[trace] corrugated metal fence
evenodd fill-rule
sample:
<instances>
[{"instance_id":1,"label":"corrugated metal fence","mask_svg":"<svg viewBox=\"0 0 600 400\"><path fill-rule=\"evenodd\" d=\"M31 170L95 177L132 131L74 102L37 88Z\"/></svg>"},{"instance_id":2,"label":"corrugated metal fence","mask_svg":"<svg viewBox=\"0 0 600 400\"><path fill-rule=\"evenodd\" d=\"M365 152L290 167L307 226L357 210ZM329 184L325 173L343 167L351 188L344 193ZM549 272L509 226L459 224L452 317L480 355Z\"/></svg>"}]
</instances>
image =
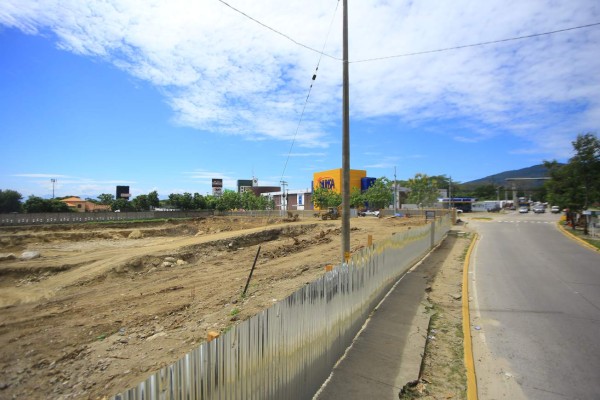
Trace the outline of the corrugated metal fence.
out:
<instances>
[{"instance_id":1,"label":"corrugated metal fence","mask_svg":"<svg viewBox=\"0 0 600 400\"><path fill-rule=\"evenodd\" d=\"M440 242L451 226L449 215L437 218L429 224L404 231L355 254L348 263L335 268L316 281L307 285L280 302L232 328L217 339L199 346L175 363L160 370L135 387L113 397L115 400L168 399L208 399L231 400L272 399L310 399L328 377L334 365L343 354L373 309L395 282L430 250L432 245Z\"/></svg>"}]
</instances>

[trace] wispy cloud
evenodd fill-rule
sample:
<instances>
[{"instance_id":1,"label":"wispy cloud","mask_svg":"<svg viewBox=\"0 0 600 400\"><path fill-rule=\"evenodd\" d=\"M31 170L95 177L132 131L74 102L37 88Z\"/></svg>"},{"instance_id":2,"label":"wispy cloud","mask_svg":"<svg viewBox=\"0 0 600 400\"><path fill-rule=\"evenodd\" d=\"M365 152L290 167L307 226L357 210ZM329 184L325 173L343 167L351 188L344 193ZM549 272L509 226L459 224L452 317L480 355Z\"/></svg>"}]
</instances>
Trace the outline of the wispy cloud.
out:
<instances>
[{"instance_id":1,"label":"wispy cloud","mask_svg":"<svg viewBox=\"0 0 600 400\"><path fill-rule=\"evenodd\" d=\"M285 154L281 154L282 156L287 157L287 156L292 157L324 157L328 154L324 153L293 153L287 154L283 153Z\"/></svg>"},{"instance_id":2,"label":"wispy cloud","mask_svg":"<svg viewBox=\"0 0 600 400\"><path fill-rule=\"evenodd\" d=\"M137 0L119 0L110 3L80 0L4 0L0 5L0 23L33 34L51 34L61 49L85 56L99 58L160 89L173 112L173 120L176 124L252 140L296 140L300 147L325 148L333 141L327 130L339 121L341 63L328 57L323 58L304 114L301 133L296 131L318 56L214 1L150 2L141 7ZM454 139L465 142L482 141L501 133L518 136L552 156L565 153L558 140L547 144L544 133L553 132L564 140L582 131L596 130L600 109L600 59L597 55L600 29L592 28L526 40L426 55L351 64L351 110L354 120L395 117L409 123L467 118L490 131L486 136L469 127ZM435 49L549 31L599 21L600 11L593 0L570 2L537 1L531 2L497 0L482 2L395 2L381 1L352 3L350 13L350 56L354 60ZM256 2L238 0L235 5L266 24L316 49L322 46L336 5L332 2L287 1L284 8L275 0ZM339 11L325 53L340 57L340 13Z\"/></svg>"},{"instance_id":3,"label":"wispy cloud","mask_svg":"<svg viewBox=\"0 0 600 400\"><path fill-rule=\"evenodd\" d=\"M104 193L114 193L117 185L135 185L136 181L130 180L104 179L103 180L66 175L46 173L18 173L11 175L19 179L18 185L27 189L22 189L25 195L30 192L44 193L48 194L53 191L58 195L86 195ZM137 187L138 194L142 193ZM57 179L54 182L50 179Z\"/></svg>"},{"instance_id":4,"label":"wispy cloud","mask_svg":"<svg viewBox=\"0 0 600 400\"><path fill-rule=\"evenodd\" d=\"M20 173L18 174L17 174L12 175L16 177L29 178L34 178L38 179L42 178L51 179L55 179L62 178L60 179L69 178L69 176L65 175L56 174L40 173Z\"/></svg>"},{"instance_id":5,"label":"wispy cloud","mask_svg":"<svg viewBox=\"0 0 600 400\"><path fill-rule=\"evenodd\" d=\"M223 186L231 188L237 186L237 179L232 177L230 173L217 172L199 169L192 171L182 173L189 178L201 184L211 186L212 184L212 179L223 179Z\"/></svg>"}]
</instances>

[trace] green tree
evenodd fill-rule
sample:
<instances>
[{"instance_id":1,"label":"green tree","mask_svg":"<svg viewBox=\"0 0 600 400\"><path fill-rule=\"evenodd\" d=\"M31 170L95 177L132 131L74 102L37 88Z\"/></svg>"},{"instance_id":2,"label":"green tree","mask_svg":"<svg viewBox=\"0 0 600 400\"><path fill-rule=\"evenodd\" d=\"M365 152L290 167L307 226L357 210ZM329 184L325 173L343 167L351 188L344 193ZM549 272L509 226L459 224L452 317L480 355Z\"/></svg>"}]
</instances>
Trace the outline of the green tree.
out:
<instances>
[{"instance_id":1,"label":"green tree","mask_svg":"<svg viewBox=\"0 0 600 400\"><path fill-rule=\"evenodd\" d=\"M600 202L600 141L594 133L579 134L572 143L575 154L567 163L562 165L555 161L545 161L544 165L548 169L551 179L546 182L547 198L551 203L560 207L569 209L568 220L573 221L575 213L579 213L590 205ZM587 235L587 223L583 227Z\"/></svg>"},{"instance_id":2,"label":"green tree","mask_svg":"<svg viewBox=\"0 0 600 400\"><path fill-rule=\"evenodd\" d=\"M169 204L174 207L181 210L190 210L194 209L194 201L193 197L191 193L186 192L182 194L178 194L174 193L169 195L168 200L169 198Z\"/></svg>"},{"instance_id":3,"label":"green tree","mask_svg":"<svg viewBox=\"0 0 600 400\"><path fill-rule=\"evenodd\" d=\"M193 198L193 208L197 210L206 209L207 207L207 203L206 198L198 193L194 193Z\"/></svg>"},{"instance_id":4,"label":"green tree","mask_svg":"<svg viewBox=\"0 0 600 400\"><path fill-rule=\"evenodd\" d=\"M350 206L354 208L359 209L363 208L365 205L365 201L366 201L364 196L360 189L356 187L351 188L350 199Z\"/></svg>"},{"instance_id":5,"label":"green tree","mask_svg":"<svg viewBox=\"0 0 600 400\"><path fill-rule=\"evenodd\" d=\"M51 199L46 201L50 202L49 203L50 212L72 212L71 208L64 202L57 199Z\"/></svg>"},{"instance_id":6,"label":"green tree","mask_svg":"<svg viewBox=\"0 0 600 400\"><path fill-rule=\"evenodd\" d=\"M131 206L137 211L146 211L150 209L150 204L148 196L143 194L135 197L131 202Z\"/></svg>"},{"instance_id":7,"label":"green tree","mask_svg":"<svg viewBox=\"0 0 600 400\"><path fill-rule=\"evenodd\" d=\"M100 204L107 205L112 205L113 201L115 200L115 196L111 194L104 193L102 194L101 194L97 197L100 203Z\"/></svg>"},{"instance_id":8,"label":"green tree","mask_svg":"<svg viewBox=\"0 0 600 400\"><path fill-rule=\"evenodd\" d=\"M325 209L328 207L337 207L341 205L342 201L342 195L330 189L318 187L319 188L314 189L312 199L315 206L320 209Z\"/></svg>"},{"instance_id":9,"label":"green tree","mask_svg":"<svg viewBox=\"0 0 600 400\"><path fill-rule=\"evenodd\" d=\"M393 191L392 186L393 182L389 181L386 177L381 177L376 180L364 193L364 199L369 203L369 208L374 209L380 209L387 208L393 201Z\"/></svg>"},{"instance_id":10,"label":"green tree","mask_svg":"<svg viewBox=\"0 0 600 400\"><path fill-rule=\"evenodd\" d=\"M216 209L220 211L225 211L239 209L242 205L241 200L241 196L238 192L230 190L225 190L220 197L216 200Z\"/></svg>"},{"instance_id":11,"label":"green tree","mask_svg":"<svg viewBox=\"0 0 600 400\"><path fill-rule=\"evenodd\" d=\"M39 213L50 212L50 207L46 200L42 198L37 196L32 195L23 203L23 208L26 213Z\"/></svg>"},{"instance_id":12,"label":"green tree","mask_svg":"<svg viewBox=\"0 0 600 400\"><path fill-rule=\"evenodd\" d=\"M479 200L495 200L497 197L497 186L493 184L482 185L476 186L473 190L473 197L475 197Z\"/></svg>"},{"instance_id":13,"label":"green tree","mask_svg":"<svg viewBox=\"0 0 600 400\"><path fill-rule=\"evenodd\" d=\"M23 197L19 192L12 190L6 189L8 190L0 190L0 213L7 213L20 212L22 206L21 201Z\"/></svg>"},{"instance_id":14,"label":"green tree","mask_svg":"<svg viewBox=\"0 0 600 400\"><path fill-rule=\"evenodd\" d=\"M214 210L216 209L217 201L218 200L215 196L209 195L208 194L205 198L206 205L206 209L210 210Z\"/></svg>"},{"instance_id":15,"label":"green tree","mask_svg":"<svg viewBox=\"0 0 600 400\"><path fill-rule=\"evenodd\" d=\"M155 208L160 207L160 203L158 194L156 190L151 192L148 195L148 202L150 207Z\"/></svg>"},{"instance_id":16,"label":"green tree","mask_svg":"<svg viewBox=\"0 0 600 400\"><path fill-rule=\"evenodd\" d=\"M122 198L114 200L111 205L111 209L112 211L116 211L118 210L122 212L134 211L134 209L130 202L123 198Z\"/></svg>"},{"instance_id":17,"label":"green tree","mask_svg":"<svg viewBox=\"0 0 600 400\"><path fill-rule=\"evenodd\" d=\"M240 203L241 201L241 208L247 210L266 210L269 204L269 199L263 196L259 196L255 195L252 191L246 191L241 194Z\"/></svg>"},{"instance_id":18,"label":"green tree","mask_svg":"<svg viewBox=\"0 0 600 400\"><path fill-rule=\"evenodd\" d=\"M27 199L23 205L23 209L28 213L40 213L63 212L69 212L71 211L67 204L63 202L58 199L44 199L40 197L32 195Z\"/></svg>"},{"instance_id":19,"label":"green tree","mask_svg":"<svg viewBox=\"0 0 600 400\"><path fill-rule=\"evenodd\" d=\"M407 200L410 203L429 207L436 203L439 196L437 181L425 174L417 173L414 178L409 179L406 185L411 190Z\"/></svg>"},{"instance_id":20,"label":"green tree","mask_svg":"<svg viewBox=\"0 0 600 400\"><path fill-rule=\"evenodd\" d=\"M600 202L600 141L597 136L591 133L582 135L578 135L577 139L572 143L575 152L575 156L569 160L569 164L572 164L575 171L580 180L584 197L583 209L587 209L589 205Z\"/></svg>"}]
</instances>

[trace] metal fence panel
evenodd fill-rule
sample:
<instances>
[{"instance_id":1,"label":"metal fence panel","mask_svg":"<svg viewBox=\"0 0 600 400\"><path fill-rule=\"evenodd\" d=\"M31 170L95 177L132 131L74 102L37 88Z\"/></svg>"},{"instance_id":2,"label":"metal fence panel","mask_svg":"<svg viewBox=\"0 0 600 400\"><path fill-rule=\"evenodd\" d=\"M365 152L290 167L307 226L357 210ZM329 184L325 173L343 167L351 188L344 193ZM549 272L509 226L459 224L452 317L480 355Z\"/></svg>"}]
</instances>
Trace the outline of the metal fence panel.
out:
<instances>
[{"instance_id":1,"label":"metal fence panel","mask_svg":"<svg viewBox=\"0 0 600 400\"><path fill-rule=\"evenodd\" d=\"M428 224L399 233L353 255L348 264L339 265L321 277L251 318L236 325L217 339L201 345L170 366L163 368L135 387L113 397L117 400L150 399L216 399L220 400L283 399L311 399L329 375L334 365L343 354L373 309L397 280L401 276L430 250L432 245L441 242L451 225L449 214L434 219Z\"/></svg>"}]
</instances>

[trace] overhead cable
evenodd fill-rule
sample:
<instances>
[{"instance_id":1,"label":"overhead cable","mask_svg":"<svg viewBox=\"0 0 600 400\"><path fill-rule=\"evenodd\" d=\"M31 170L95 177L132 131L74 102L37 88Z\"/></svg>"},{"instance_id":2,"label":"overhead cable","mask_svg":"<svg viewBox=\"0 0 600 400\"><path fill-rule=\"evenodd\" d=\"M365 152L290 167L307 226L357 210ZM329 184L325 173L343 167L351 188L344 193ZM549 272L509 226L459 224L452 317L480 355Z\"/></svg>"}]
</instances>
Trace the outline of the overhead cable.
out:
<instances>
[{"instance_id":1,"label":"overhead cable","mask_svg":"<svg viewBox=\"0 0 600 400\"><path fill-rule=\"evenodd\" d=\"M217 0L221 3L251 20L279 35L296 44L311 51L315 52L321 55L321 56L325 56L331 58L335 60L342 61L342 59L325 53L302 43L297 41L289 36L269 26L254 18L240 10L234 7L223 0Z\"/></svg>"},{"instance_id":2,"label":"overhead cable","mask_svg":"<svg viewBox=\"0 0 600 400\"><path fill-rule=\"evenodd\" d=\"M505 42L521 40L575 30L588 28L600 25L600 22L595 23L545 32L528 35L495 40L451 47L424 51L407 53L350 61L348 63L360 63L378 61L389 59L413 56L449 51L501 43ZM302 43L252 17L240 10L232 6L223 0L217 0L220 2L235 11L264 27L294 43L295 44L326 57L339 61L343 61L343 59L326 53L318 50Z\"/></svg>"},{"instance_id":3,"label":"overhead cable","mask_svg":"<svg viewBox=\"0 0 600 400\"><path fill-rule=\"evenodd\" d=\"M527 39L547 35L555 34L573 30L587 28L600 25L600 22L590 24L546 32L497 40L464 45L440 49L409 53L387 56L359 60L351 61L349 63L359 63L376 61L404 57L428 54L455 50L472 47L482 46L499 43Z\"/></svg>"},{"instance_id":4,"label":"overhead cable","mask_svg":"<svg viewBox=\"0 0 600 400\"><path fill-rule=\"evenodd\" d=\"M282 181L284 176L288 165L292 150L294 146L298 133L308 102L313 86L314 82L317 78L317 74L323 55L325 55L324 50L328 40L337 10L339 6L339 0L336 3L336 7L333 14L324 42L323 46L323 50L318 54L320 54L314 73L312 77L311 82L303 107L294 135L284 166L281 177Z\"/></svg>"}]
</instances>

